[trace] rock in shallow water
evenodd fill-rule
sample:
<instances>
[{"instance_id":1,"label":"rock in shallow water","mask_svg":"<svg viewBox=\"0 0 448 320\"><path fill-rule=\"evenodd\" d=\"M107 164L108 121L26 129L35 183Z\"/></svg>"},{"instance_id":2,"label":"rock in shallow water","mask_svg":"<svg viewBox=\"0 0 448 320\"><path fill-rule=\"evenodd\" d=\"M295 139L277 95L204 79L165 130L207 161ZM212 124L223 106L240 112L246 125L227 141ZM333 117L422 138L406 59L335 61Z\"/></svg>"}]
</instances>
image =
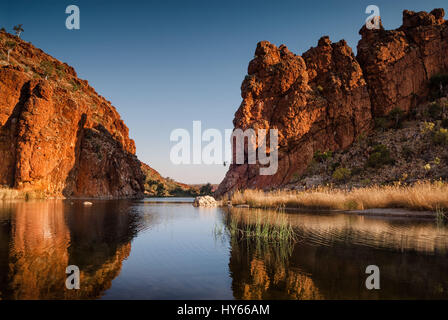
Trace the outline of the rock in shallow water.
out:
<instances>
[{"instance_id":1,"label":"rock in shallow water","mask_svg":"<svg viewBox=\"0 0 448 320\"><path fill-rule=\"evenodd\" d=\"M217 202L213 197L209 196L197 196L194 201L193 206L198 207L216 207L218 203Z\"/></svg>"}]
</instances>

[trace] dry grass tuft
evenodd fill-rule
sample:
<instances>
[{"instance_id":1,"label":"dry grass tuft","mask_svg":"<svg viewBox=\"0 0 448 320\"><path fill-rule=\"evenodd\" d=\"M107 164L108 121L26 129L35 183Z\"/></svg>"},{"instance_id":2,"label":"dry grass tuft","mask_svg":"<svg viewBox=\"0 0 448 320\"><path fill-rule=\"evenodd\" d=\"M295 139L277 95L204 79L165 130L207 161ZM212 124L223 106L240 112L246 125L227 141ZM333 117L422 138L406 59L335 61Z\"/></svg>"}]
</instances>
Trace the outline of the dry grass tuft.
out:
<instances>
[{"instance_id":1,"label":"dry grass tuft","mask_svg":"<svg viewBox=\"0 0 448 320\"><path fill-rule=\"evenodd\" d=\"M14 189L0 187L0 200L27 200L38 199L42 199L46 198L46 196L43 192L35 191L21 191Z\"/></svg>"},{"instance_id":2,"label":"dry grass tuft","mask_svg":"<svg viewBox=\"0 0 448 320\"><path fill-rule=\"evenodd\" d=\"M374 208L404 208L414 210L427 210L448 209L448 184L440 181L434 182L420 182L410 186L376 186L354 189L349 191L327 188L319 188L312 190L302 192L281 190L277 191L266 192L259 190L248 190L234 193L231 200L233 205L242 204L247 204L251 207L260 208L294 208L317 209L344 210L360 210Z\"/></svg>"}]
</instances>

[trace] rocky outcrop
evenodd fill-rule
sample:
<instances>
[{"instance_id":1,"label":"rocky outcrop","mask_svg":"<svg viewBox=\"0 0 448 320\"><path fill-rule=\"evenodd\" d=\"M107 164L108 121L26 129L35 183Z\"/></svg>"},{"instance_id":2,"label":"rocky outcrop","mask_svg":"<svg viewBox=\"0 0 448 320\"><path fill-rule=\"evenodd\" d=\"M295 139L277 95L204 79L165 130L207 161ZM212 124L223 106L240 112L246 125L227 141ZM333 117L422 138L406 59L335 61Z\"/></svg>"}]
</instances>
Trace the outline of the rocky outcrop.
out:
<instances>
[{"instance_id":1,"label":"rocky outcrop","mask_svg":"<svg viewBox=\"0 0 448 320\"><path fill-rule=\"evenodd\" d=\"M218 204L216 200L213 197L209 196L197 196L194 201L193 206L198 207L216 207Z\"/></svg>"},{"instance_id":2,"label":"rocky outcrop","mask_svg":"<svg viewBox=\"0 0 448 320\"><path fill-rule=\"evenodd\" d=\"M235 129L278 129L279 135L278 158L278 171L273 175L259 175L259 164L239 164L233 163L217 191L218 197L232 190L246 188L268 188L281 186L303 173L317 151L332 151L344 149L351 145L359 134L371 131L373 117L387 115L395 106L407 112L418 103L428 98L428 79L437 73L448 71L448 26L442 9L436 9L430 13L405 11L403 15L403 26L394 31L361 29L362 38L358 45L358 57L355 56L344 40L333 43L326 37L321 37L316 48L312 48L301 56L293 54L283 45L278 47L264 40L257 45L255 57L249 64L248 73L241 86L243 101L235 115L234 124Z\"/></svg>"},{"instance_id":3,"label":"rocky outcrop","mask_svg":"<svg viewBox=\"0 0 448 320\"><path fill-rule=\"evenodd\" d=\"M367 87L362 75L362 71L351 50L344 41L333 43L326 36L319 40L318 46L307 51L302 57L292 53L284 46L277 47L265 41L259 43L255 52L256 58L249 64L249 74L243 82L242 87L243 101L235 116L234 122L235 128L248 129L279 129L279 162L277 174L271 175L259 176L259 165L232 164L228 173L218 189L218 195L237 188L276 187L288 182L290 177L305 170L315 151L320 150L333 150L348 147L358 134L368 129L371 123L370 111L371 107Z\"/></svg>"},{"instance_id":4,"label":"rocky outcrop","mask_svg":"<svg viewBox=\"0 0 448 320\"><path fill-rule=\"evenodd\" d=\"M51 57L29 43L7 33L0 32L0 51L5 52L14 44L7 62L6 55L0 56L0 156L2 163L0 167L0 185L26 190L39 190L51 195L74 197L135 197L143 194L143 175L140 168L140 163L135 155L135 143L128 135L128 129L113 106L90 87L87 81L78 78L73 68Z\"/></svg>"},{"instance_id":5,"label":"rocky outcrop","mask_svg":"<svg viewBox=\"0 0 448 320\"><path fill-rule=\"evenodd\" d=\"M375 116L383 116L389 113L392 109L397 107L403 110L408 111L427 99L429 94L428 81L434 75L448 70L448 23L443 19L444 9L435 9L431 13L406 11L403 12L403 25L395 30L367 30L364 26L360 31L362 38L359 42L357 48L358 52L357 59L361 65L369 88L372 105L372 111Z\"/></svg>"}]
</instances>

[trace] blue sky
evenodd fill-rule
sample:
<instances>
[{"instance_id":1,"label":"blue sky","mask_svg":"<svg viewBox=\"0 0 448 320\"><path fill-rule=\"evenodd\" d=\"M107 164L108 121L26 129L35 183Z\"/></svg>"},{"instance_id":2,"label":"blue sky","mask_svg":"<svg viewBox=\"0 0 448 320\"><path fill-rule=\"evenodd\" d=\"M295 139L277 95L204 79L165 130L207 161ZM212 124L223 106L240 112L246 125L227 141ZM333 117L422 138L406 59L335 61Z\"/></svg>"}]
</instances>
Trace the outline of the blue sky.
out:
<instances>
[{"instance_id":1,"label":"blue sky","mask_svg":"<svg viewBox=\"0 0 448 320\"><path fill-rule=\"evenodd\" d=\"M428 11L438 7L448 9L447 0L339 1L266 1L262 0L192 1L105 1L101 0L79 1L50 0L46 1L3 0L0 5L0 25L11 31L13 25L22 23L25 30L22 37L56 58L73 66L80 77L87 80L95 89L115 106L130 130L130 135L136 142L138 157L162 174L187 183L220 183L227 169L222 165L175 165L170 162L169 153L174 143L169 140L172 129L184 128L192 132L192 121L201 119L203 129L214 128L221 130L232 127L233 115L241 103L240 86L246 74L248 63L253 57L257 42L267 40L277 45L284 44L293 52L300 54L314 46L322 35L329 35L333 42L344 38L354 50L359 39L358 32L366 18L365 9L370 3L379 6L384 27L388 29L400 27L403 9ZM66 17L65 8L72 3L80 7L81 30L68 30L65 26Z\"/></svg>"}]
</instances>

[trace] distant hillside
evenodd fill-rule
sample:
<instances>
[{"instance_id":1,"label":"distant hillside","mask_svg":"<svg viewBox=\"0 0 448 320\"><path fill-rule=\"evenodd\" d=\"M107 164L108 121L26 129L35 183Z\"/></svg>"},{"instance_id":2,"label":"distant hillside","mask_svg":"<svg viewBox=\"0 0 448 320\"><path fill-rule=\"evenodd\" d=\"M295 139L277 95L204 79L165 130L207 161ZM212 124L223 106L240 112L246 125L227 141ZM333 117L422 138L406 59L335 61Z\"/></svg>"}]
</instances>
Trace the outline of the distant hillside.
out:
<instances>
[{"instance_id":1,"label":"distant hillside","mask_svg":"<svg viewBox=\"0 0 448 320\"><path fill-rule=\"evenodd\" d=\"M200 195L210 194L214 191L213 186L209 184L203 185L198 184L194 185L189 185L179 182L167 177L167 178L162 177L159 172L142 162L141 163L141 168L145 176L144 189L145 187L145 196L154 196L163 197L167 196L188 197L194 197Z\"/></svg>"}]
</instances>

